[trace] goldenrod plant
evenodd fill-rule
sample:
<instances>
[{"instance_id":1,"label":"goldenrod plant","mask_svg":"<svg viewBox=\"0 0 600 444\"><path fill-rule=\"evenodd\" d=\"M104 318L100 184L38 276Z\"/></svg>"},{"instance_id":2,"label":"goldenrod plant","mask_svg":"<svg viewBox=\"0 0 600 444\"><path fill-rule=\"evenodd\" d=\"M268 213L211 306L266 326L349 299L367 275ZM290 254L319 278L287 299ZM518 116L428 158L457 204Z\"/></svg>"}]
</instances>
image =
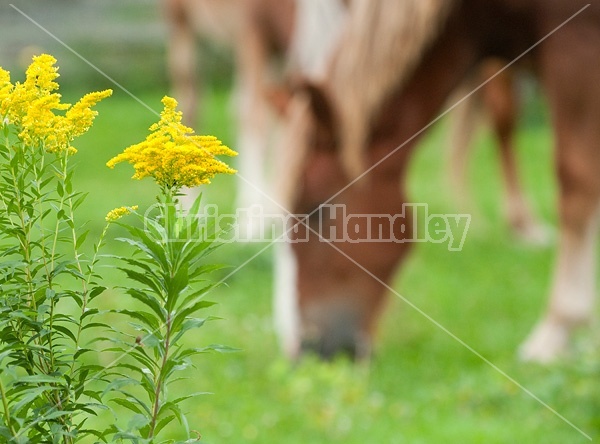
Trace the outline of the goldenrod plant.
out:
<instances>
[{"instance_id":1,"label":"goldenrod plant","mask_svg":"<svg viewBox=\"0 0 600 444\"><path fill-rule=\"evenodd\" d=\"M138 284L122 289L145 308L138 310L117 310L129 318L136 333L114 340L115 346L109 350L128 357L116 366L122 370L105 391L118 391L122 396L112 399L134 414L126 429L114 428L115 436L141 443L152 442L163 428L177 418L191 441L193 440L179 403L196 395L190 394L174 399L168 397L168 387L178 373L192 365L190 357L212 350L227 351L227 347L214 345L198 348L190 348L182 345L185 334L202 326L210 317L196 317L197 312L214 304L202 298L215 285L207 283L205 274L220 267L204 263L205 258L214 249L215 227L206 226L199 213L200 196L186 213L177 202L181 187L192 187L208 183L216 174L234 174L234 170L214 156L237 154L212 136L194 136L191 129L181 124L182 114L176 110L177 102L172 98L166 97L162 100L164 107L160 121L150 127L151 133L145 141L130 147L107 163L110 168L122 161L130 162L135 170L134 179L152 177L160 189L156 205L144 215L137 215L144 228L115 221L128 231L130 237L119 239L129 244L133 251L131 255L120 258L122 271L127 275L129 281ZM108 214L107 219L114 219L130 209L121 207Z\"/></svg>"},{"instance_id":2,"label":"goldenrod plant","mask_svg":"<svg viewBox=\"0 0 600 444\"><path fill-rule=\"evenodd\" d=\"M98 371L97 366L84 363L81 357L90 351L81 343L82 331L102 325L91 321L96 311L88 309L91 302L104 291L94 270L98 257L83 261L80 250L86 236L76 218L76 211L86 196L73 189L71 159L76 152L71 142L90 128L97 113L91 109L99 101L111 95L110 90L88 94L74 105L62 103L58 92L56 59L46 54L34 58L26 73L25 82L12 84L8 72L0 69L0 254L0 391L3 409L0 436L15 443L38 442L70 442L95 432L85 429L85 412L93 412L100 406L98 397L85 391L88 377ZM77 308L76 314L62 312L63 308L74 304ZM95 255L103 241L101 237L95 248Z\"/></svg>"},{"instance_id":3,"label":"goldenrod plant","mask_svg":"<svg viewBox=\"0 0 600 444\"><path fill-rule=\"evenodd\" d=\"M74 189L72 158L77 152L71 143L90 128L97 113L92 107L112 94L110 90L87 94L73 105L62 103L56 80L59 76L55 58L46 54L34 57L23 83L12 83L8 72L0 68L0 401L0 442L21 443L59 443L125 441L139 443L155 443L162 429L176 417L186 431L188 426L179 404L185 398L169 399L167 389L175 373L191 365L190 356L212 349L226 350L225 346L190 349L181 344L185 333L202 325L209 318L196 318L196 312L212 304L201 298L212 286L203 281L205 274L216 268L202 262L213 247L212 238L198 215L200 200L184 215L176 200L181 187L207 184L215 174L235 172L213 156L236 154L213 137L195 136L183 124L174 99L164 98L165 110L146 141L133 146L109 162L110 166L125 160L134 163L136 178L153 177L161 189L156 208L142 216L135 205L117 208L106 215L106 225L89 256L81 253L87 234L76 214L86 195ZM94 301L109 287L96 269L103 256L100 248L108 248L107 231L111 224L122 224L130 235L123 239L135 251L127 257L117 258L128 279L123 291L146 308L139 310L114 309L131 320L122 326L108 325ZM101 430L87 426L89 418L107 408L107 398L132 412L132 417L123 428L117 422ZM109 340L113 345L106 351L119 352L110 366L98 366L92 358L97 340ZM133 212L142 226L123 224L120 219ZM90 344L83 339L91 332L95 338ZM129 327L139 331L132 338ZM196 440L187 430L188 440Z\"/></svg>"}]
</instances>

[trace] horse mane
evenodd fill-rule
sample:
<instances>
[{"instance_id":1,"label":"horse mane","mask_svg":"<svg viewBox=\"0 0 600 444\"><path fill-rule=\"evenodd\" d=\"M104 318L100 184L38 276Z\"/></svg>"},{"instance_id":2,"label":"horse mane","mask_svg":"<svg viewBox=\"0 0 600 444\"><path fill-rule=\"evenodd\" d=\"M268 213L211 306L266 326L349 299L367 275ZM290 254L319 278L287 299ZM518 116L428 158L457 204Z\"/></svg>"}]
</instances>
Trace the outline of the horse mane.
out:
<instances>
[{"instance_id":1,"label":"horse mane","mask_svg":"<svg viewBox=\"0 0 600 444\"><path fill-rule=\"evenodd\" d=\"M448 18L456 0L352 0L349 14L336 51L330 62L327 81L330 86L334 106L339 111L342 162L350 177L356 177L365 169L364 150L370 125L376 117L386 97L406 82L431 44L441 31Z\"/></svg>"}]
</instances>

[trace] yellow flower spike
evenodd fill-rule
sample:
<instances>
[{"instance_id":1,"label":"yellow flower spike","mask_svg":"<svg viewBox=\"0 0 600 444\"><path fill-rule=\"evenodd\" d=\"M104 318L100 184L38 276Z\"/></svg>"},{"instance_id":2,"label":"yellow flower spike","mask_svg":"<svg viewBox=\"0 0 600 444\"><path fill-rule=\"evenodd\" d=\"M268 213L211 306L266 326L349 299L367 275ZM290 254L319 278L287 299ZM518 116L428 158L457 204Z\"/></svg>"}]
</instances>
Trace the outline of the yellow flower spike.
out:
<instances>
[{"instance_id":1,"label":"yellow flower spike","mask_svg":"<svg viewBox=\"0 0 600 444\"><path fill-rule=\"evenodd\" d=\"M53 81L59 76L58 72L58 68L54 66L56 59L48 54L41 54L43 55L33 57L31 65L26 69L26 79L24 83L16 83L11 93L8 112L11 122L18 124L24 119L33 107L40 106L35 100L47 100L44 104L49 109L66 110L70 105L60 103L60 94L52 92L58 89L58 83Z\"/></svg>"},{"instance_id":2,"label":"yellow flower spike","mask_svg":"<svg viewBox=\"0 0 600 444\"><path fill-rule=\"evenodd\" d=\"M13 86L10 81L10 73L4 69L0 68L0 118L2 118L6 115L9 102L8 100L10 96Z\"/></svg>"},{"instance_id":3,"label":"yellow flower spike","mask_svg":"<svg viewBox=\"0 0 600 444\"><path fill-rule=\"evenodd\" d=\"M32 62L26 71L26 75L25 86L31 89L36 88L45 93L58 89L59 84L53 81L59 77L58 68L54 66L57 61L53 56L46 54L41 54L43 55L33 57Z\"/></svg>"},{"instance_id":4,"label":"yellow flower spike","mask_svg":"<svg viewBox=\"0 0 600 444\"><path fill-rule=\"evenodd\" d=\"M113 222L125 216L130 214L138 209L137 205L129 207L122 207L116 208L108 212L108 213L104 219L108 222Z\"/></svg>"},{"instance_id":5,"label":"yellow flower spike","mask_svg":"<svg viewBox=\"0 0 600 444\"><path fill-rule=\"evenodd\" d=\"M94 118L97 116L98 112L90 109L100 101L112 95L112 90L108 89L100 92L93 92L85 95L74 105L66 112L65 118L70 128L70 137L74 138L88 131L91 126L92 126Z\"/></svg>"},{"instance_id":6,"label":"yellow flower spike","mask_svg":"<svg viewBox=\"0 0 600 444\"><path fill-rule=\"evenodd\" d=\"M187 127L181 123L182 113L176 110L177 101L171 97L165 96L162 100L164 107L159 122L150 126L151 134L142 142L129 147L106 163L109 168L113 168L116 164L126 161L133 165L135 172L132 178L139 179L146 177L152 177L159 185L170 189L184 187L193 187L208 183L216 174L234 174L236 171L214 157L218 155L236 156L236 152L225 146L215 136L201 136L193 135L193 130Z\"/></svg>"},{"instance_id":7,"label":"yellow flower spike","mask_svg":"<svg viewBox=\"0 0 600 444\"><path fill-rule=\"evenodd\" d=\"M46 152L59 154L66 151L71 155L77 151L70 144L76 138L89 130L97 113L91 109L95 105L101 100L111 95L112 91L108 90L86 94L73 106L60 102L61 96L56 91L59 85L55 81L59 76L55 58L47 54L34 57L26 72L26 80L22 83L10 84L10 78L8 72L0 69L0 116L7 116L9 121L19 128L19 137L27 146L41 146ZM67 111L63 114L55 114L55 111Z\"/></svg>"},{"instance_id":8,"label":"yellow flower spike","mask_svg":"<svg viewBox=\"0 0 600 444\"><path fill-rule=\"evenodd\" d=\"M10 84L10 72L0 67L0 88L3 88L5 85ZM1 92L3 90L1 89L0 89Z\"/></svg>"}]
</instances>

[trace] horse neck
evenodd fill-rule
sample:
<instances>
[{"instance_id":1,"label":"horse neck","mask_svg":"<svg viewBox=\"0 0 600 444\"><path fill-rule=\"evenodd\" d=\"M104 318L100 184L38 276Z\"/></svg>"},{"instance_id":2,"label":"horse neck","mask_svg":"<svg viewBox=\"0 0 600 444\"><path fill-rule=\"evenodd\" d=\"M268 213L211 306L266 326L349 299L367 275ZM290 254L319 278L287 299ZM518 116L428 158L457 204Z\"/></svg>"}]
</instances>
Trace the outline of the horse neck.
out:
<instances>
[{"instance_id":1,"label":"horse neck","mask_svg":"<svg viewBox=\"0 0 600 444\"><path fill-rule=\"evenodd\" d=\"M474 46L465 34L461 33L462 25L456 19L447 24L447 28L427 52L407 82L390 95L388 100L383 103L377 119L373 122L370 140L370 160L373 164L386 156L390 156L382 165L386 164L389 175L404 173L408 159L420 135L444 114L443 107L451 93L458 87L469 71L476 63L478 56Z\"/></svg>"}]
</instances>

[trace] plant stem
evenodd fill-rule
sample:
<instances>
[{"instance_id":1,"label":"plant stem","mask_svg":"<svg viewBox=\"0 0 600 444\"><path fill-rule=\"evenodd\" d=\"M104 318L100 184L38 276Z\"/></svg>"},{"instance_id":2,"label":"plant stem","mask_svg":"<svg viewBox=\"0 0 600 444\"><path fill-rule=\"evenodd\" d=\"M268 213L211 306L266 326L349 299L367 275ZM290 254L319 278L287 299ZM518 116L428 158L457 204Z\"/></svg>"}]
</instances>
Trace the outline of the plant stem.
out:
<instances>
[{"instance_id":1,"label":"plant stem","mask_svg":"<svg viewBox=\"0 0 600 444\"><path fill-rule=\"evenodd\" d=\"M3 384L1 378L0 380L0 393L2 400L5 416L6 422L13 437L17 437L17 433L12 424L8 402Z\"/></svg>"},{"instance_id":2,"label":"plant stem","mask_svg":"<svg viewBox=\"0 0 600 444\"><path fill-rule=\"evenodd\" d=\"M163 382L164 384L163 376L163 372L167 363L171 336L171 315L170 311L167 315L166 323L165 344L164 352L156 383L154 403L148 438L153 438L155 428L157 422L160 405L160 395Z\"/></svg>"},{"instance_id":3,"label":"plant stem","mask_svg":"<svg viewBox=\"0 0 600 444\"><path fill-rule=\"evenodd\" d=\"M75 336L76 340L74 346L75 353L79 347L79 343L83 327L83 322L81 319L85 312L87 308L89 293L86 287L90 284L93 273L93 268L95 263L97 259L98 253L103 242L109 226L109 224L106 224L101 234L90 265L87 278L84 282L84 290L83 294L80 318L77 328L77 332ZM69 376L73 373L75 364L75 360L73 360L69 372Z\"/></svg>"}]
</instances>

